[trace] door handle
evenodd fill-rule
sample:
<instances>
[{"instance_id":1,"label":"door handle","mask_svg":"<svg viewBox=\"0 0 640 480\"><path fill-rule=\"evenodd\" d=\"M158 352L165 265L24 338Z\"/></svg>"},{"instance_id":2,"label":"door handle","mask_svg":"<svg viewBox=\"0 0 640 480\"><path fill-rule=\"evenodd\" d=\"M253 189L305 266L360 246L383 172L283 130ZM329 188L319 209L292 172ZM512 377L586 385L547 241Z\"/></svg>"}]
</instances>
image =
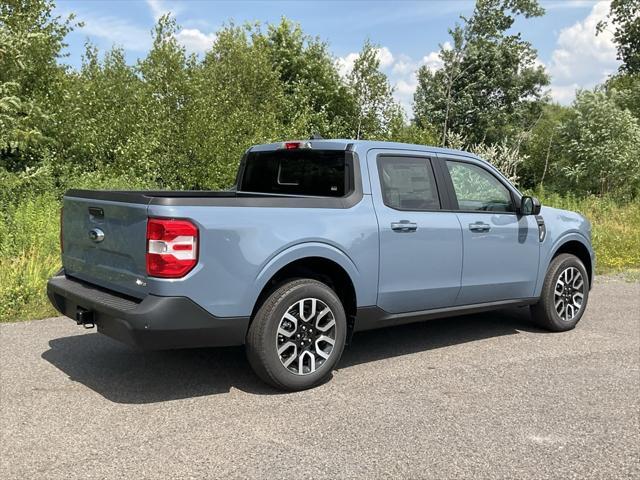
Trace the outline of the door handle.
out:
<instances>
[{"instance_id":1,"label":"door handle","mask_svg":"<svg viewBox=\"0 0 640 480\"><path fill-rule=\"evenodd\" d=\"M482 222L479 221L474 223L469 224L469 229L474 232L486 232L490 231L491 227L489 224Z\"/></svg>"},{"instance_id":2,"label":"door handle","mask_svg":"<svg viewBox=\"0 0 640 480\"><path fill-rule=\"evenodd\" d=\"M398 222L391 222L391 230L398 232L415 232L417 229L417 224L406 220L402 220Z\"/></svg>"}]
</instances>

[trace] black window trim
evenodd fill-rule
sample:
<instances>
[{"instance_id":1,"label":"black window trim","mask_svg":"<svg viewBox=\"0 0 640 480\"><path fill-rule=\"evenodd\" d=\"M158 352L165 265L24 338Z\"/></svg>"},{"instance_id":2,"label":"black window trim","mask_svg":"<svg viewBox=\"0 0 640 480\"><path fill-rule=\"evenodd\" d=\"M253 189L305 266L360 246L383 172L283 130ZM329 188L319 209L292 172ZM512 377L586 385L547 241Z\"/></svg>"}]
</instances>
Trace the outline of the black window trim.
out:
<instances>
[{"instance_id":1,"label":"black window trim","mask_svg":"<svg viewBox=\"0 0 640 480\"><path fill-rule=\"evenodd\" d=\"M498 214L513 215L520 216L519 208L520 198L511 184L496 174L476 159L462 157L443 155L438 155L437 169L440 170L445 183L448 196L448 201L449 211L460 213ZM447 161L471 164L482 169L493 177L506 188L509 193L514 209L513 211L505 211L501 212L497 211L471 210L463 210L459 208L456 192L446 163Z\"/></svg>"},{"instance_id":2,"label":"black window trim","mask_svg":"<svg viewBox=\"0 0 640 480\"><path fill-rule=\"evenodd\" d=\"M439 169L434 164L436 160L436 156L408 153L387 151L376 155L376 167L378 180L380 188L381 200L386 207L396 211L413 212L442 212L445 205L441 192L446 189L445 184L440 177ZM407 158L425 161L425 164L429 166L433 175L436 192L440 206L438 209L421 209L399 208L387 204L383 191L383 185L380 166L380 160L385 157L390 158Z\"/></svg>"}]
</instances>

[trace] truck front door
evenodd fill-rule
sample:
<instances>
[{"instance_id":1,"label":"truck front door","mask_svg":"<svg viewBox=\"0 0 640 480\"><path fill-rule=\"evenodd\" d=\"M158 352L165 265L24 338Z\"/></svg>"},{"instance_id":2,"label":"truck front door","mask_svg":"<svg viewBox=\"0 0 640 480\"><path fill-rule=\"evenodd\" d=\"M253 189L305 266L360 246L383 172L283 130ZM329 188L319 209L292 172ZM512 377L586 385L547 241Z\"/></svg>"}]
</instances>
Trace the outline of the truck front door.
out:
<instances>
[{"instance_id":1,"label":"truck front door","mask_svg":"<svg viewBox=\"0 0 640 480\"><path fill-rule=\"evenodd\" d=\"M441 164L445 178L449 183L454 204L463 231L464 261L461 290L456 303L462 305L528 298L533 297L537 278L540 245L536 218L532 215L519 215L516 210L516 193L487 166L478 160L443 158Z\"/></svg>"}]
</instances>

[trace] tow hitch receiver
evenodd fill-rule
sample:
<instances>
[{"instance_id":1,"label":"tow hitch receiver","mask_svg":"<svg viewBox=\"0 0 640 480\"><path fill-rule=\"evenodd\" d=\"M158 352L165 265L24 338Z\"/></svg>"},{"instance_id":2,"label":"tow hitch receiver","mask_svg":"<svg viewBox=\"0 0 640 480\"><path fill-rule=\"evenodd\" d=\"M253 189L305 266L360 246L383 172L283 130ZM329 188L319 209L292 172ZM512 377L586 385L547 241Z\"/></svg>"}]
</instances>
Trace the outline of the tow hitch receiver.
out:
<instances>
[{"instance_id":1,"label":"tow hitch receiver","mask_svg":"<svg viewBox=\"0 0 640 480\"><path fill-rule=\"evenodd\" d=\"M76 313L76 323L83 326L88 329L95 327L94 320L94 316L92 311L84 309L85 308L78 307Z\"/></svg>"}]
</instances>

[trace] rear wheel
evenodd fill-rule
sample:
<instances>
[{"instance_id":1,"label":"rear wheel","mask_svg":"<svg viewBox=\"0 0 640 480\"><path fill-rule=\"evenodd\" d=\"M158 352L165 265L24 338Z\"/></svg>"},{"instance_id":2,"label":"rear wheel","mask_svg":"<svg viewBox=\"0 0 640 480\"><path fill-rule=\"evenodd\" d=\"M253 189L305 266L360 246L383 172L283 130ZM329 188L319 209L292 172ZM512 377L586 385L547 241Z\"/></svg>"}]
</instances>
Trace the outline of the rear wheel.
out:
<instances>
[{"instance_id":1,"label":"rear wheel","mask_svg":"<svg viewBox=\"0 0 640 480\"><path fill-rule=\"evenodd\" d=\"M258 311L249 329L246 340L247 356L252 367L261 379L277 388L288 390L302 390L315 386L327 378L339 360L345 345L347 324L344 309L339 299L333 290L323 283L310 279L301 279L288 282L277 289L268 297Z\"/></svg>"},{"instance_id":2,"label":"rear wheel","mask_svg":"<svg viewBox=\"0 0 640 480\"><path fill-rule=\"evenodd\" d=\"M543 286L540 301L531 307L533 318L541 327L554 331L564 331L573 329L580 320L586 308L589 292L589 277L583 264L576 256L569 254L560 254L552 260L547 272Z\"/></svg>"}]
</instances>

